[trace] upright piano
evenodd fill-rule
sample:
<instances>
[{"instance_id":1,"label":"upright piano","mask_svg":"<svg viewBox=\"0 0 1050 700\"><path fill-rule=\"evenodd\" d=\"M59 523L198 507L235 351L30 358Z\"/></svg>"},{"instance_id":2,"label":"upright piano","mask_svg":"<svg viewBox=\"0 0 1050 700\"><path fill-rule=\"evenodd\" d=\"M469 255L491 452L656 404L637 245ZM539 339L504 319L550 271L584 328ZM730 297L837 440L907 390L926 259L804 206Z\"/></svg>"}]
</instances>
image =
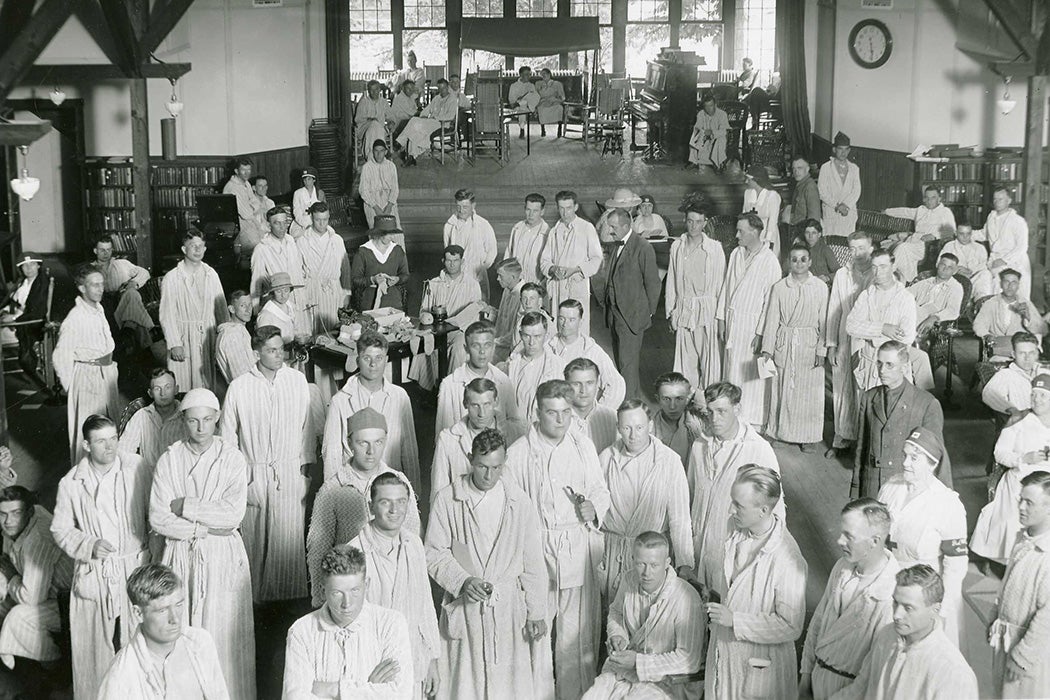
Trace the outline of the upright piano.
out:
<instances>
[{"instance_id":1,"label":"upright piano","mask_svg":"<svg viewBox=\"0 0 1050 700\"><path fill-rule=\"evenodd\" d=\"M662 58L647 62L646 82L637 99L628 103L628 112L631 116L632 136L631 150L646 150L648 156L676 163L684 163L688 160L689 143L697 112L697 96L698 64ZM647 125L647 145L638 147L635 140L638 121L645 121Z\"/></svg>"}]
</instances>

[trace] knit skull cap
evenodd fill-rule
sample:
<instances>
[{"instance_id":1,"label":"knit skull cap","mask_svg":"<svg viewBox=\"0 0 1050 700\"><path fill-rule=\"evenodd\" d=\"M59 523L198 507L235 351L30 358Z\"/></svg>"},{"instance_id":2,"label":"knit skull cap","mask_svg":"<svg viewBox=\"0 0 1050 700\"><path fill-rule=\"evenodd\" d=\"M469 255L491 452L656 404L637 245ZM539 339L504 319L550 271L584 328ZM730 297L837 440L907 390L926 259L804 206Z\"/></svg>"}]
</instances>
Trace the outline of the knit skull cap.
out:
<instances>
[{"instance_id":1,"label":"knit skull cap","mask_svg":"<svg viewBox=\"0 0 1050 700\"><path fill-rule=\"evenodd\" d=\"M1040 389L1050 391L1050 374L1041 373L1032 380L1032 389Z\"/></svg>"},{"instance_id":2,"label":"knit skull cap","mask_svg":"<svg viewBox=\"0 0 1050 700\"><path fill-rule=\"evenodd\" d=\"M352 415L347 421L347 435L352 435L359 430L374 429L388 430L386 419L381 413L370 407L366 407Z\"/></svg>"},{"instance_id":3,"label":"knit skull cap","mask_svg":"<svg viewBox=\"0 0 1050 700\"><path fill-rule=\"evenodd\" d=\"M219 412L220 404L215 394L210 390L203 388L195 388L186 393L180 404L180 411L185 411L192 408L209 408Z\"/></svg>"},{"instance_id":4,"label":"knit skull cap","mask_svg":"<svg viewBox=\"0 0 1050 700\"><path fill-rule=\"evenodd\" d=\"M943 453L943 449L940 438L930 429L921 426L912 430L905 443L910 444L926 453L935 463L939 463Z\"/></svg>"}]
</instances>

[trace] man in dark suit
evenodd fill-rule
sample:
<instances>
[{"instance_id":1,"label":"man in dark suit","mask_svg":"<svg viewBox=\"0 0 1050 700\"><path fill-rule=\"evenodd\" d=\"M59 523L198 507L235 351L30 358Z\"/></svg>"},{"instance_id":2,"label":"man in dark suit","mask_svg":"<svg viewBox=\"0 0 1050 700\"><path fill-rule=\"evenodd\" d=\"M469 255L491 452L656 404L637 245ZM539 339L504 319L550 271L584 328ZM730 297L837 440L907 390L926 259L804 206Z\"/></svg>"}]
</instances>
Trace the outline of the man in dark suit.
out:
<instances>
[{"instance_id":1,"label":"man in dark suit","mask_svg":"<svg viewBox=\"0 0 1050 700\"><path fill-rule=\"evenodd\" d=\"M8 310L3 320L25 325L15 325L14 330L18 345L18 363L28 379L39 388L51 395L51 390L37 371L39 360L35 345L43 338L43 323L32 323L46 319L49 283L50 277L40 258L30 253L25 253L16 265L22 278L20 282L11 292L5 305Z\"/></svg>"},{"instance_id":2,"label":"man in dark suit","mask_svg":"<svg viewBox=\"0 0 1050 700\"><path fill-rule=\"evenodd\" d=\"M877 351L876 366L881 384L864 393L861 400L859 428L850 498L865 497L877 497L881 485L902 469L904 442L914 429L921 426L931 430L943 442L943 412L935 397L927 391L918 388L905 379L905 369L909 364L908 347L898 341L891 340L882 344ZM948 486L952 487L951 467L948 453L944 450L937 476Z\"/></svg>"},{"instance_id":3,"label":"man in dark suit","mask_svg":"<svg viewBox=\"0 0 1050 700\"><path fill-rule=\"evenodd\" d=\"M654 249L640 234L631 232L632 220L627 212L617 209L608 216L609 231L614 249L610 255L608 279L603 296L607 325L611 328L615 363L626 382L626 398L642 398L639 375L640 354L644 333L650 326L658 304L661 286Z\"/></svg>"}]
</instances>

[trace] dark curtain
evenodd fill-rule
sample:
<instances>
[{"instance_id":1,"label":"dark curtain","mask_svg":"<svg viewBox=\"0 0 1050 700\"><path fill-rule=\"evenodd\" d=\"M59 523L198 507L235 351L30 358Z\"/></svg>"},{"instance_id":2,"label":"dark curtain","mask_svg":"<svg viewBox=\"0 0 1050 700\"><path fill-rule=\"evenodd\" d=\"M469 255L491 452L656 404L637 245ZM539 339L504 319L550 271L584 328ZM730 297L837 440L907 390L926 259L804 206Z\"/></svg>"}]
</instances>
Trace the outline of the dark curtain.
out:
<instances>
[{"instance_id":1,"label":"dark curtain","mask_svg":"<svg viewBox=\"0 0 1050 700\"><path fill-rule=\"evenodd\" d=\"M811 149L811 127L808 103L805 63L805 3L798 0L779 0L776 9L776 44L779 55L779 69L782 81L781 100L786 136L794 154L809 157Z\"/></svg>"},{"instance_id":2,"label":"dark curtain","mask_svg":"<svg viewBox=\"0 0 1050 700\"><path fill-rule=\"evenodd\" d=\"M508 56L546 56L560 53L596 49L601 48L597 17L574 17L570 18L463 18L460 44L462 49L479 49Z\"/></svg>"}]
</instances>

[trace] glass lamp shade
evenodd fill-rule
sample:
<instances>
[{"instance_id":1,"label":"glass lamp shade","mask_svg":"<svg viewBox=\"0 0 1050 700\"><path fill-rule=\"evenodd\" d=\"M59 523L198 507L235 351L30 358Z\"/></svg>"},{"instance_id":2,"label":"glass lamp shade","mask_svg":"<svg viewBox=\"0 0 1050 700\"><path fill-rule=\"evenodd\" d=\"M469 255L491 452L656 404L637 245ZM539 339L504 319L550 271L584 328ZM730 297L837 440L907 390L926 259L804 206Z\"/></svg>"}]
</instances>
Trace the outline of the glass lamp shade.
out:
<instances>
[{"instance_id":1,"label":"glass lamp shade","mask_svg":"<svg viewBox=\"0 0 1050 700\"><path fill-rule=\"evenodd\" d=\"M58 87L54 87L49 94L49 99L57 106L61 105L65 101L66 97L66 93Z\"/></svg>"},{"instance_id":2,"label":"glass lamp shade","mask_svg":"<svg viewBox=\"0 0 1050 700\"><path fill-rule=\"evenodd\" d=\"M11 180L10 184L12 189L19 197L25 201L31 200L39 190L41 184L39 179L34 177L30 177L27 170L23 169L20 177Z\"/></svg>"},{"instance_id":3,"label":"glass lamp shade","mask_svg":"<svg viewBox=\"0 0 1050 700\"><path fill-rule=\"evenodd\" d=\"M1008 98L997 100L997 106L1002 115L1008 115L1015 107L1018 101Z\"/></svg>"},{"instance_id":4,"label":"glass lamp shade","mask_svg":"<svg viewBox=\"0 0 1050 700\"><path fill-rule=\"evenodd\" d=\"M179 116L183 110L184 104L175 97L173 94L165 106L168 112L173 118Z\"/></svg>"}]
</instances>

